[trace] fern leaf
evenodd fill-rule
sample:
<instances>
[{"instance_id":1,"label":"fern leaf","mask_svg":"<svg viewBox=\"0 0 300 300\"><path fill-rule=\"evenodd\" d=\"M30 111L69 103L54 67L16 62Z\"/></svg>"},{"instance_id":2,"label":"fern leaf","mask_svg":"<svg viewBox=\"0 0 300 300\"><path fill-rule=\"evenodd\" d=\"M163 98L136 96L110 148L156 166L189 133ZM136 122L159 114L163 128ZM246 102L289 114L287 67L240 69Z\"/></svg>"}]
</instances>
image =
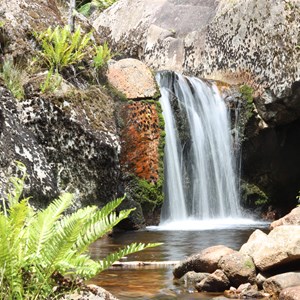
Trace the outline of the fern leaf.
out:
<instances>
[{"instance_id":1,"label":"fern leaf","mask_svg":"<svg viewBox=\"0 0 300 300\"><path fill-rule=\"evenodd\" d=\"M134 209L127 210L122 210L117 216L115 212L110 213L109 215L105 215L103 211L96 212L87 223L82 230L82 234L78 238L77 243L76 241L76 246L78 253L82 253L87 250L87 247L101 237L111 231L113 227L117 225L120 221L128 217L129 215Z\"/></svg>"},{"instance_id":2,"label":"fern leaf","mask_svg":"<svg viewBox=\"0 0 300 300\"><path fill-rule=\"evenodd\" d=\"M35 220L31 225L30 243L29 247L32 252L39 258L41 250L48 239L50 239L52 234L54 234L54 223L60 218L62 213L72 204L73 195L66 193L61 196L57 199L52 202L45 210L37 213Z\"/></svg>"}]
</instances>

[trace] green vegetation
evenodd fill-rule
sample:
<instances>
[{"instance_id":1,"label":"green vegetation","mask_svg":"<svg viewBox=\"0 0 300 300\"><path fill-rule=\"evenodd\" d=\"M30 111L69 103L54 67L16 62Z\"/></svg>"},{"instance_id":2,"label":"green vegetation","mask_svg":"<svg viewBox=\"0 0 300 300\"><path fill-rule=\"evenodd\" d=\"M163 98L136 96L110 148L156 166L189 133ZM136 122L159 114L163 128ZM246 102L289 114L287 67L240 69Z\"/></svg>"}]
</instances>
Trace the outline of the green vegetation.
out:
<instances>
[{"instance_id":1,"label":"green vegetation","mask_svg":"<svg viewBox=\"0 0 300 300\"><path fill-rule=\"evenodd\" d=\"M54 200L45 210L36 210L29 204L29 198L20 200L26 177L26 169L23 164L18 163L19 170L22 174L21 178L12 177L10 181L11 185L7 195L7 200L2 199L2 209L0 213L0 242L1 246L0 259L0 298L4 300L13 299L57 299L68 291L57 284L56 278L67 278L72 283L69 288L75 289L78 278L89 279L110 266L117 260L126 255L151 247L156 247L160 244L152 244L134 243L117 252L110 254L101 261L95 261L91 259L87 251L90 244L111 230L115 225L128 216L133 209L119 211L118 215L114 211L121 203L123 199L118 199L109 203L101 209L94 206L87 207L78 210L71 214L66 214L72 205L72 195L67 193Z\"/></svg>"},{"instance_id":2,"label":"green vegetation","mask_svg":"<svg viewBox=\"0 0 300 300\"><path fill-rule=\"evenodd\" d=\"M53 73L53 69L50 69L47 74L45 81L41 83L40 88L41 92L44 93L49 92L53 92L58 88L60 87L62 82L62 78L60 74L56 71L54 75Z\"/></svg>"},{"instance_id":3,"label":"green vegetation","mask_svg":"<svg viewBox=\"0 0 300 300\"><path fill-rule=\"evenodd\" d=\"M95 55L93 59L93 65L96 69L96 70L100 69L104 66L106 65L106 64L112 57L111 51L107 43L102 44L104 45L96 46L95 49Z\"/></svg>"},{"instance_id":4,"label":"green vegetation","mask_svg":"<svg viewBox=\"0 0 300 300\"><path fill-rule=\"evenodd\" d=\"M24 98L24 94L23 82L26 76L26 75L25 71L15 64L14 64L12 60L9 59L4 61L0 75L7 87L12 93L15 98L19 99L19 100Z\"/></svg>"},{"instance_id":5,"label":"green vegetation","mask_svg":"<svg viewBox=\"0 0 300 300\"><path fill-rule=\"evenodd\" d=\"M95 7L98 11L102 11L106 9L116 2L118 1L116 0L92 0L90 1L77 1L77 7L79 12L86 16L88 16L91 12L92 7ZM88 3L83 3L86 2Z\"/></svg>"},{"instance_id":6,"label":"green vegetation","mask_svg":"<svg viewBox=\"0 0 300 300\"><path fill-rule=\"evenodd\" d=\"M241 85L239 88L239 92L241 93L242 97L242 98L246 100L246 116L248 120L253 114L253 97L254 89L251 87L247 85Z\"/></svg>"},{"instance_id":7,"label":"green vegetation","mask_svg":"<svg viewBox=\"0 0 300 300\"><path fill-rule=\"evenodd\" d=\"M243 201L245 206L248 207L256 207L265 205L269 203L269 199L267 195L255 185L244 182L241 185L241 192Z\"/></svg>"},{"instance_id":8,"label":"green vegetation","mask_svg":"<svg viewBox=\"0 0 300 300\"><path fill-rule=\"evenodd\" d=\"M73 65L82 61L87 55L89 46L91 45L91 33L86 34L82 35L80 27L78 27L74 33L71 32L68 26L62 27L57 26L54 30L50 27L47 30L40 33L35 33L35 37L40 43L42 49L37 53L42 59L44 63L48 66L49 70L61 71L64 68Z\"/></svg>"}]
</instances>

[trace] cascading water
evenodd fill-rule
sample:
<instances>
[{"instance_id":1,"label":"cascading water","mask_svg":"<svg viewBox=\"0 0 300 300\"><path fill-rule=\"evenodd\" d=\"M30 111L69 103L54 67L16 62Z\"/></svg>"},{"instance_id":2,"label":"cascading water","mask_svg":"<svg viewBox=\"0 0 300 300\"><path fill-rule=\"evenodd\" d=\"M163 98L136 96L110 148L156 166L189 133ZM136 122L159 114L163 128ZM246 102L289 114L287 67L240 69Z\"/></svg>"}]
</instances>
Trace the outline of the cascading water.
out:
<instances>
[{"instance_id":1,"label":"cascading water","mask_svg":"<svg viewBox=\"0 0 300 300\"><path fill-rule=\"evenodd\" d=\"M215 85L196 78L188 78L176 73L168 72L162 72L157 75L157 79L161 92L161 103L165 120L166 139L165 156L165 201L162 213L161 222L170 221L182 221L191 218L204 220L230 217L237 218L241 216L239 205L239 197L237 189L237 181L235 171L235 161L233 153L229 116L228 110Z\"/></svg>"}]
</instances>

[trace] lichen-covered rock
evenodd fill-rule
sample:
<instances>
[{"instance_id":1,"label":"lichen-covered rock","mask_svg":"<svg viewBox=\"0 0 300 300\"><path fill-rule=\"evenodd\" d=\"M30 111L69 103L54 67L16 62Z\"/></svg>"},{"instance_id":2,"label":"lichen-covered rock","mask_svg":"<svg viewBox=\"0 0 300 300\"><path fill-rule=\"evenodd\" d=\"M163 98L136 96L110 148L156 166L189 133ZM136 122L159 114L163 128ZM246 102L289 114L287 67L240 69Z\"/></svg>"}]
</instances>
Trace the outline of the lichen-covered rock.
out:
<instances>
[{"instance_id":1,"label":"lichen-covered rock","mask_svg":"<svg viewBox=\"0 0 300 300\"><path fill-rule=\"evenodd\" d=\"M117 61L111 61L108 66L107 77L109 83L120 92L125 95L127 99L140 99L155 98L157 95L157 87L155 82L154 77L149 68L144 64L140 61L135 59L124 59Z\"/></svg>"},{"instance_id":2,"label":"lichen-covered rock","mask_svg":"<svg viewBox=\"0 0 300 300\"><path fill-rule=\"evenodd\" d=\"M225 246L220 245L209 247L196 254L189 257L174 268L173 272L174 278L180 278L186 273L190 271L212 273L217 270L220 259L224 256L231 253L235 252L234 250Z\"/></svg>"},{"instance_id":3,"label":"lichen-covered rock","mask_svg":"<svg viewBox=\"0 0 300 300\"><path fill-rule=\"evenodd\" d=\"M163 125L161 122L161 113L159 103L155 101L137 101L121 104L119 110L119 117L122 123L120 132L122 149L120 156L121 170L123 174L124 188L124 192L134 201L142 205L144 215L146 219L146 224L157 224L159 221L159 214L163 199ZM143 224L135 224L139 227Z\"/></svg>"},{"instance_id":4,"label":"lichen-covered rock","mask_svg":"<svg viewBox=\"0 0 300 300\"><path fill-rule=\"evenodd\" d=\"M27 99L17 103L9 94L2 89L1 98L1 106L2 120L1 133L4 137L1 141L1 152L3 156L1 168L1 181L7 181L9 167L16 159L24 163L28 169L29 177L29 184L28 193L38 205L42 205L43 200L48 201L53 199L59 192L68 191L76 194L79 200L74 205L91 204L103 205L118 196L119 163L118 158L120 150L120 145L114 122L114 101L98 89L88 89L84 91L75 91L59 97L32 95Z\"/></svg>"},{"instance_id":5,"label":"lichen-covered rock","mask_svg":"<svg viewBox=\"0 0 300 300\"><path fill-rule=\"evenodd\" d=\"M247 283L254 283L256 275L256 269L252 259L249 255L246 255L239 252L235 252L230 254L224 255L219 261L218 266L226 275L230 282L234 287L238 287L242 284Z\"/></svg>"},{"instance_id":6,"label":"lichen-covered rock","mask_svg":"<svg viewBox=\"0 0 300 300\"><path fill-rule=\"evenodd\" d=\"M94 27L109 40L111 45L118 51L140 58L157 70L170 69L231 82L247 82L255 87L262 100L258 103L258 109L265 120L272 123L282 124L296 119L300 115L299 94L300 64L298 47L299 39L299 21L300 14L299 3L294 0L274 2L270 0L266 1L253 0L239 1L193 1L176 1L158 0L150 2L146 0L121 0L97 17L94 23ZM127 11L131 11L130 18Z\"/></svg>"},{"instance_id":7,"label":"lichen-covered rock","mask_svg":"<svg viewBox=\"0 0 300 300\"><path fill-rule=\"evenodd\" d=\"M1 15L0 19L3 23L0 34L1 51L12 56L18 61L24 61L24 58L33 55L33 44L31 40L33 33L45 30L50 26L63 25L62 17L56 5L56 0L41 0L37 1L33 0L0 0L1 8Z\"/></svg>"},{"instance_id":8,"label":"lichen-covered rock","mask_svg":"<svg viewBox=\"0 0 300 300\"><path fill-rule=\"evenodd\" d=\"M0 163L0 198L6 198L6 189L8 181L11 176L20 176L16 172L15 160L21 162L26 166L29 177L26 181L27 185L25 191L28 196L33 196L41 202L46 201L58 195L57 179L55 177L55 171L49 162L44 148L40 145L32 132L18 119L19 113L18 103L6 89L0 85Z\"/></svg>"},{"instance_id":9,"label":"lichen-covered rock","mask_svg":"<svg viewBox=\"0 0 300 300\"><path fill-rule=\"evenodd\" d=\"M283 217L278 220L275 221L270 224L270 228L271 230L278 226L285 225L300 225L300 207L295 207L290 213Z\"/></svg>"}]
</instances>

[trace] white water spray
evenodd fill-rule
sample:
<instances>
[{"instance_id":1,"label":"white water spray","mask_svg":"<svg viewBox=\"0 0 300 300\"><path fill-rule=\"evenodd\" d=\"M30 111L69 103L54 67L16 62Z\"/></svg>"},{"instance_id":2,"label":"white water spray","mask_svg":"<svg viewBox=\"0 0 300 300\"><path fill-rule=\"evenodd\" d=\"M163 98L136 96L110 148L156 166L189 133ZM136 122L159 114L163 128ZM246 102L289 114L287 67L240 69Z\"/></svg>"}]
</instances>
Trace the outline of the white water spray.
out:
<instances>
[{"instance_id":1,"label":"white water spray","mask_svg":"<svg viewBox=\"0 0 300 300\"><path fill-rule=\"evenodd\" d=\"M165 201L163 209L161 223L182 221L191 219L204 220L232 218L237 218L241 217L234 158L230 130L230 123L228 110L216 87L211 83L195 78L189 78L175 73L163 72L156 75L161 91L161 102L165 123L166 137L165 160Z\"/></svg>"}]
</instances>

